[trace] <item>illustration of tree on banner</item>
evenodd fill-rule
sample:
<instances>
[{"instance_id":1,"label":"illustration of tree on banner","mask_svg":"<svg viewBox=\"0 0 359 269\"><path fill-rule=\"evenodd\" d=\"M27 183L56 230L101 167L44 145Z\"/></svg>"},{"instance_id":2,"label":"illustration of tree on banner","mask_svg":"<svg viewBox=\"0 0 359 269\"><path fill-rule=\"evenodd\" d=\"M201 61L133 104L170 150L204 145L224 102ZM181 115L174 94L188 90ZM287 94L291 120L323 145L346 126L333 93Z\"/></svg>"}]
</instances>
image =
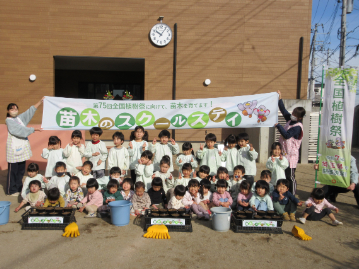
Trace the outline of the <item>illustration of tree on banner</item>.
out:
<instances>
[{"instance_id":1,"label":"illustration of tree on banner","mask_svg":"<svg viewBox=\"0 0 359 269\"><path fill-rule=\"evenodd\" d=\"M319 167L317 180L322 184L329 185L333 185L347 188L350 184L350 166L353 123L354 109L358 71L353 68L348 68L344 69L338 68L328 69L326 73L325 86L325 92L323 98L323 107L321 111L322 117L320 128L319 145Z\"/></svg>"}]
</instances>

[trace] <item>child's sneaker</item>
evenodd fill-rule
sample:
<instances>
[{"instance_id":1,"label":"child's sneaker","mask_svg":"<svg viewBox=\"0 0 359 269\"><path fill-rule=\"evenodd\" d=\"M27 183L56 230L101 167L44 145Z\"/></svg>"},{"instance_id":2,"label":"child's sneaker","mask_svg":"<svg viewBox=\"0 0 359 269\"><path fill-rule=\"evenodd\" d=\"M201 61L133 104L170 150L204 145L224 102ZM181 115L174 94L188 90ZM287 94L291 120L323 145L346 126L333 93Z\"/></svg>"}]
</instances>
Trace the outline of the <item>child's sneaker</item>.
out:
<instances>
[{"instance_id":1,"label":"child's sneaker","mask_svg":"<svg viewBox=\"0 0 359 269\"><path fill-rule=\"evenodd\" d=\"M94 212L90 213L89 213L84 217L87 218L95 218L96 217L96 213Z\"/></svg>"},{"instance_id":2,"label":"child's sneaker","mask_svg":"<svg viewBox=\"0 0 359 269\"><path fill-rule=\"evenodd\" d=\"M298 221L303 224L305 224L306 220L305 218L298 218Z\"/></svg>"},{"instance_id":3,"label":"child's sneaker","mask_svg":"<svg viewBox=\"0 0 359 269\"><path fill-rule=\"evenodd\" d=\"M284 212L282 216L285 221L289 221L290 219L290 218L287 212L285 212L285 214Z\"/></svg>"},{"instance_id":4,"label":"child's sneaker","mask_svg":"<svg viewBox=\"0 0 359 269\"><path fill-rule=\"evenodd\" d=\"M204 214L204 219L206 220L210 220L210 215L208 214Z\"/></svg>"},{"instance_id":5,"label":"child's sneaker","mask_svg":"<svg viewBox=\"0 0 359 269\"><path fill-rule=\"evenodd\" d=\"M334 220L333 222L332 220L332 225L336 226L339 225L343 225L343 223L338 221L339 220Z\"/></svg>"},{"instance_id":6,"label":"child's sneaker","mask_svg":"<svg viewBox=\"0 0 359 269\"><path fill-rule=\"evenodd\" d=\"M203 212L202 214L201 212L197 214L197 218L199 219L203 219L204 217Z\"/></svg>"},{"instance_id":7,"label":"child's sneaker","mask_svg":"<svg viewBox=\"0 0 359 269\"><path fill-rule=\"evenodd\" d=\"M207 210L207 211L210 216L212 212L209 210Z\"/></svg>"},{"instance_id":8,"label":"child's sneaker","mask_svg":"<svg viewBox=\"0 0 359 269\"><path fill-rule=\"evenodd\" d=\"M294 213L290 213L289 215L290 221L296 221L295 214Z\"/></svg>"}]
</instances>

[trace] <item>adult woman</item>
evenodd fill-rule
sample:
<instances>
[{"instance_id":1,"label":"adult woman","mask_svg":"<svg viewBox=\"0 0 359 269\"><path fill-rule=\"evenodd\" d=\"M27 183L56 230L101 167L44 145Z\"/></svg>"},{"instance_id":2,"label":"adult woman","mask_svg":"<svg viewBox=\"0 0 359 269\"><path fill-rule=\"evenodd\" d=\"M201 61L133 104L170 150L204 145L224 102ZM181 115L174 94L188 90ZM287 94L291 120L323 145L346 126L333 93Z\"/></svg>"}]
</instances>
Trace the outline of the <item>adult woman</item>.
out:
<instances>
[{"instance_id":1,"label":"adult woman","mask_svg":"<svg viewBox=\"0 0 359 269\"><path fill-rule=\"evenodd\" d=\"M299 151L303 136L303 127L302 120L306 113L305 109L302 107L296 107L291 114L286 110L284 104L282 100L280 91L278 91L279 96L279 100L278 105L281 112L287 123L283 128L279 123L275 124L275 125L281 135L279 141L282 146L284 155L288 159L289 163L289 167L285 171L286 178L290 183L290 187L289 191L295 196L297 186L295 178L295 172L296 168L299 158Z\"/></svg>"},{"instance_id":2,"label":"adult woman","mask_svg":"<svg viewBox=\"0 0 359 269\"><path fill-rule=\"evenodd\" d=\"M18 107L15 103L10 103L7 108L7 116L6 123L8 130L8 135L6 151L7 155L8 169L7 184L5 192L7 195L18 196L22 189L22 179L25 172L25 168L26 160L30 159L32 155L30 144L27 137L35 131L41 131L41 129L36 129L27 127L25 126L29 123L38 107L42 104L44 97L38 102L22 114L18 115Z\"/></svg>"}]
</instances>

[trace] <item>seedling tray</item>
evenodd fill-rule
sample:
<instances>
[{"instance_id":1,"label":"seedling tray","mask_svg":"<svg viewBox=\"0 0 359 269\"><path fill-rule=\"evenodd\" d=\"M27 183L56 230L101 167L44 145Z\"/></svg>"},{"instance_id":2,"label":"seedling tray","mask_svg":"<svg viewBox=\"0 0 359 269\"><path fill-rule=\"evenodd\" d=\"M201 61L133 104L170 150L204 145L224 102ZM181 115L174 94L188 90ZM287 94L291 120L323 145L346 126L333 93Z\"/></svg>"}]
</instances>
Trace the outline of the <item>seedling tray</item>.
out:
<instances>
[{"instance_id":1,"label":"seedling tray","mask_svg":"<svg viewBox=\"0 0 359 269\"><path fill-rule=\"evenodd\" d=\"M30 213L35 209L31 208L25 212L22 216L22 220L21 218L20 223L22 226L22 230L62 230L69 224L76 221L75 215L76 209L72 210L71 214L64 216L60 214L56 215L45 214L40 216L41 215L31 216Z\"/></svg>"},{"instance_id":2,"label":"seedling tray","mask_svg":"<svg viewBox=\"0 0 359 269\"><path fill-rule=\"evenodd\" d=\"M145 217L144 230L144 231L148 231L146 230L153 225L163 224L168 228L169 232L191 232L193 231L191 221L192 218L190 214L190 216L183 216L175 217L167 216L169 217L154 216L156 217L150 215L150 210L146 210L144 217Z\"/></svg>"},{"instance_id":3,"label":"seedling tray","mask_svg":"<svg viewBox=\"0 0 359 269\"><path fill-rule=\"evenodd\" d=\"M282 228L281 227L283 223L283 220L264 219L242 219L236 218L235 214L232 214L231 219L231 227L234 232L239 233L258 233L283 234Z\"/></svg>"}]
</instances>

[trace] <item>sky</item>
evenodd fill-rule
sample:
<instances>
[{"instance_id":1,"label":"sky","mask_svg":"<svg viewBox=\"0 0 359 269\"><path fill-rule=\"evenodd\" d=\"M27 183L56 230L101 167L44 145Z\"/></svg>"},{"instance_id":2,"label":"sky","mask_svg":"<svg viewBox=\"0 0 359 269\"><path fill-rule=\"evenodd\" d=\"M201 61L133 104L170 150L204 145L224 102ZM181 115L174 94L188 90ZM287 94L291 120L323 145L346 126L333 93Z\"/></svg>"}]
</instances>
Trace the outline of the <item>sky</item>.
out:
<instances>
[{"instance_id":1,"label":"sky","mask_svg":"<svg viewBox=\"0 0 359 269\"><path fill-rule=\"evenodd\" d=\"M317 51L315 56L316 60L316 66L314 74L317 83L321 83L322 66L323 64L327 65L328 51L329 48L329 67L339 67L339 54L340 50L339 46L340 42L338 38L338 29L340 32L341 23L342 5L341 0L339 4L337 0L312 0L312 29L314 30L316 24L323 24L323 27L318 25L317 41L319 41L316 46ZM346 15L347 23L347 27L346 54L345 58L346 62L346 66L359 67L359 50L357 56L351 59L350 58L355 54L356 47L359 43L359 0L354 0L354 8L352 13ZM356 105L359 104L359 84L357 88ZM313 33L310 38L313 39Z\"/></svg>"}]
</instances>

